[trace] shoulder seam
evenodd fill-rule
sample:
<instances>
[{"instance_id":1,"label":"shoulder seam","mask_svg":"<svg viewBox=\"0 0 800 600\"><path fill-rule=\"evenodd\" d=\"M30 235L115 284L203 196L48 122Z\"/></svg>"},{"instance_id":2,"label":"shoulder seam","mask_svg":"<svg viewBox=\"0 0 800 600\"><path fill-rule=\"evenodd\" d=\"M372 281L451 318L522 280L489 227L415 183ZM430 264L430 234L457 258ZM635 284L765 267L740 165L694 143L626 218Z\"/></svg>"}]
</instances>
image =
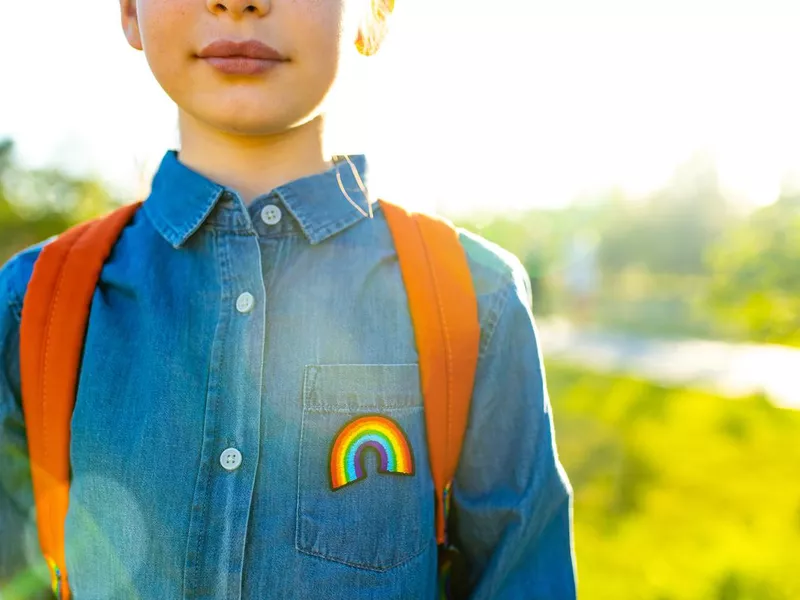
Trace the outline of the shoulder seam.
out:
<instances>
[{"instance_id":1,"label":"shoulder seam","mask_svg":"<svg viewBox=\"0 0 800 600\"><path fill-rule=\"evenodd\" d=\"M498 324L508 304L508 299L514 286L513 287L513 279L509 282L503 281L503 289L502 293L497 293L494 302L490 309L486 325L486 336L481 345L479 351L478 360L480 361L484 356L491 343ZM505 279L504 274L500 275L501 280Z\"/></svg>"}]
</instances>

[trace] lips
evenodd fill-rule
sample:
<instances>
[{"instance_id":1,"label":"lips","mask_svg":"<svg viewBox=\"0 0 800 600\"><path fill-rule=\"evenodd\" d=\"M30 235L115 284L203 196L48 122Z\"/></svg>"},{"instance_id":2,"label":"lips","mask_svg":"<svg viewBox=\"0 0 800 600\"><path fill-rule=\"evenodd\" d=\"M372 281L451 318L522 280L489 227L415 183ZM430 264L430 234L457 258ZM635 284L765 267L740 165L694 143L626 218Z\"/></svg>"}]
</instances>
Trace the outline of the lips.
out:
<instances>
[{"instance_id":1,"label":"lips","mask_svg":"<svg viewBox=\"0 0 800 600\"><path fill-rule=\"evenodd\" d=\"M230 75L252 75L259 74L272 69L288 60L275 49L257 40L250 40L241 42L228 40L218 40L204 47L197 56L221 72Z\"/></svg>"},{"instance_id":2,"label":"lips","mask_svg":"<svg viewBox=\"0 0 800 600\"><path fill-rule=\"evenodd\" d=\"M257 40L238 41L226 40L218 40L204 47L197 55L201 58L243 58L278 61L281 62L287 59L273 48Z\"/></svg>"}]
</instances>

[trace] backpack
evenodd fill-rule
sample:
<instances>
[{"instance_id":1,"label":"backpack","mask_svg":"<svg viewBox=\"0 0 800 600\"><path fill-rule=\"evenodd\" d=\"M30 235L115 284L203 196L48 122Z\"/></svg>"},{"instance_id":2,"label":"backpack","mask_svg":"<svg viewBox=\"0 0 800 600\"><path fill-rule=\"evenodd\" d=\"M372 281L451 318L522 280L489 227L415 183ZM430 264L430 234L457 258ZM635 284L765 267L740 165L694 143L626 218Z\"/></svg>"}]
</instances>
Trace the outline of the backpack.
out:
<instances>
[{"instance_id":1,"label":"backpack","mask_svg":"<svg viewBox=\"0 0 800 600\"><path fill-rule=\"evenodd\" d=\"M51 575L51 586L58 600L69 600L70 593L65 563L64 530L68 506L70 479L70 427L85 334L94 291L104 264L121 233L142 202L121 207L106 216L73 227L44 246L37 261L24 298L20 334L20 363L23 411L26 424L39 542ZM447 543L446 526L449 508L450 483L455 474L468 417L478 353L480 332L476 297L466 257L454 225L445 218L418 212L381 200L398 256L411 314L418 356L431 472L434 480L436 537L439 548L439 596L450 597L451 572L458 561L458 553Z\"/></svg>"}]
</instances>

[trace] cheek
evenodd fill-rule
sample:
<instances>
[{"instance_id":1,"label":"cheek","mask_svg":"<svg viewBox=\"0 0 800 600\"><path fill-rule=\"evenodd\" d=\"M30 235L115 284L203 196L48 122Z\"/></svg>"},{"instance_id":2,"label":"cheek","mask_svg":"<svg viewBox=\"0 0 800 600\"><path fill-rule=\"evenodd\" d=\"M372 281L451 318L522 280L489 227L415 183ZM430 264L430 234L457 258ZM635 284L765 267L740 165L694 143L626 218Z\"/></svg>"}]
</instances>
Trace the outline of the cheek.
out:
<instances>
[{"instance_id":1,"label":"cheek","mask_svg":"<svg viewBox=\"0 0 800 600\"><path fill-rule=\"evenodd\" d=\"M302 44L332 48L338 46L350 37L354 39L357 29L357 25L349 12L347 4L341 0L283 0L287 4L291 5L297 32L302 31ZM274 0L276 3L282 0Z\"/></svg>"},{"instance_id":2,"label":"cheek","mask_svg":"<svg viewBox=\"0 0 800 600\"><path fill-rule=\"evenodd\" d=\"M286 29L287 38L295 49L299 67L309 75L314 72L321 81L329 79L337 69L342 54L355 40L357 29L349 23L343 2L336 0L283 0L286 4L291 6L291 26ZM281 0L274 0L277 5Z\"/></svg>"},{"instance_id":3,"label":"cheek","mask_svg":"<svg viewBox=\"0 0 800 600\"><path fill-rule=\"evenodd\" d=\"M189 30L197 15L192 15L198 11L198 6L202 7L203 3L196 0L138 0L139 14L139 21L143 45L149 59L157 59L163 55L181 53L186 54L194 49L186 44L191 34Z\"/></svg>"},{"instance_id":4,"label":"cheek","mask_svg":"<svg viewBox=\"0 0 800 600\"><path fill-rule=\"evenodd\" d=\"M193 28L193 24L197 22L200 10L205 10L205 4L196 0L138 0L140 30L145 57L155 78L168 94L178 93L186 86L185 73L191 54L196 51Z\"/></svg>"}]
</instances>

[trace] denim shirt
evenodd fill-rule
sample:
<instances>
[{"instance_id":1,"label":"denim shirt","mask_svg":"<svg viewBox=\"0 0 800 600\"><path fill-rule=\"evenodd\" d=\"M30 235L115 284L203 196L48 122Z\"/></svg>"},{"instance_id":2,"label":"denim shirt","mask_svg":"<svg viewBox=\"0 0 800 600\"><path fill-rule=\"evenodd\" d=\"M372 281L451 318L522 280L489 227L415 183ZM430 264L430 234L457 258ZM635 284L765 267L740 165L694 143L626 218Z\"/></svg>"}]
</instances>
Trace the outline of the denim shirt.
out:
<instances>
[{"instance_id":1,"label":"denim shirt","mask_svg":"<svg viewBox=\"0 0 800 600\"><path fill-rule=\"evenodd\" d=\"M67 567L74 599L235 599L276 598L419 599L436 597L437 555L434 521L434 490L429 465L414 333L396 252L379 203L370 204L346 162L337 161L328 171L280 186L246 205L237 193L188 168L171 149L157 170L149 197L123 232L101 274L90 315L71 429L71 490L65 527ZM471 598L573 599L576 594L571 522L572 490L556 453L551 411L531 307L530 282L518 258L481 237L459 229L478 298L481 332L478 366L467 431L452 492L449 536L466 558ZM18 253L0 270L0 582L40 564L20 392L19 323L26 286L42 243ZM414 458L413 476L388 476L379 472L379 452L364 453L365 478L333 490L330 463L338 433L351 421L367 415L387 416L399 428ZM366 182L367 159L355 155L353 164ZM337 172L359 211L342 195Z\"/></svg>"}]
</instances>

